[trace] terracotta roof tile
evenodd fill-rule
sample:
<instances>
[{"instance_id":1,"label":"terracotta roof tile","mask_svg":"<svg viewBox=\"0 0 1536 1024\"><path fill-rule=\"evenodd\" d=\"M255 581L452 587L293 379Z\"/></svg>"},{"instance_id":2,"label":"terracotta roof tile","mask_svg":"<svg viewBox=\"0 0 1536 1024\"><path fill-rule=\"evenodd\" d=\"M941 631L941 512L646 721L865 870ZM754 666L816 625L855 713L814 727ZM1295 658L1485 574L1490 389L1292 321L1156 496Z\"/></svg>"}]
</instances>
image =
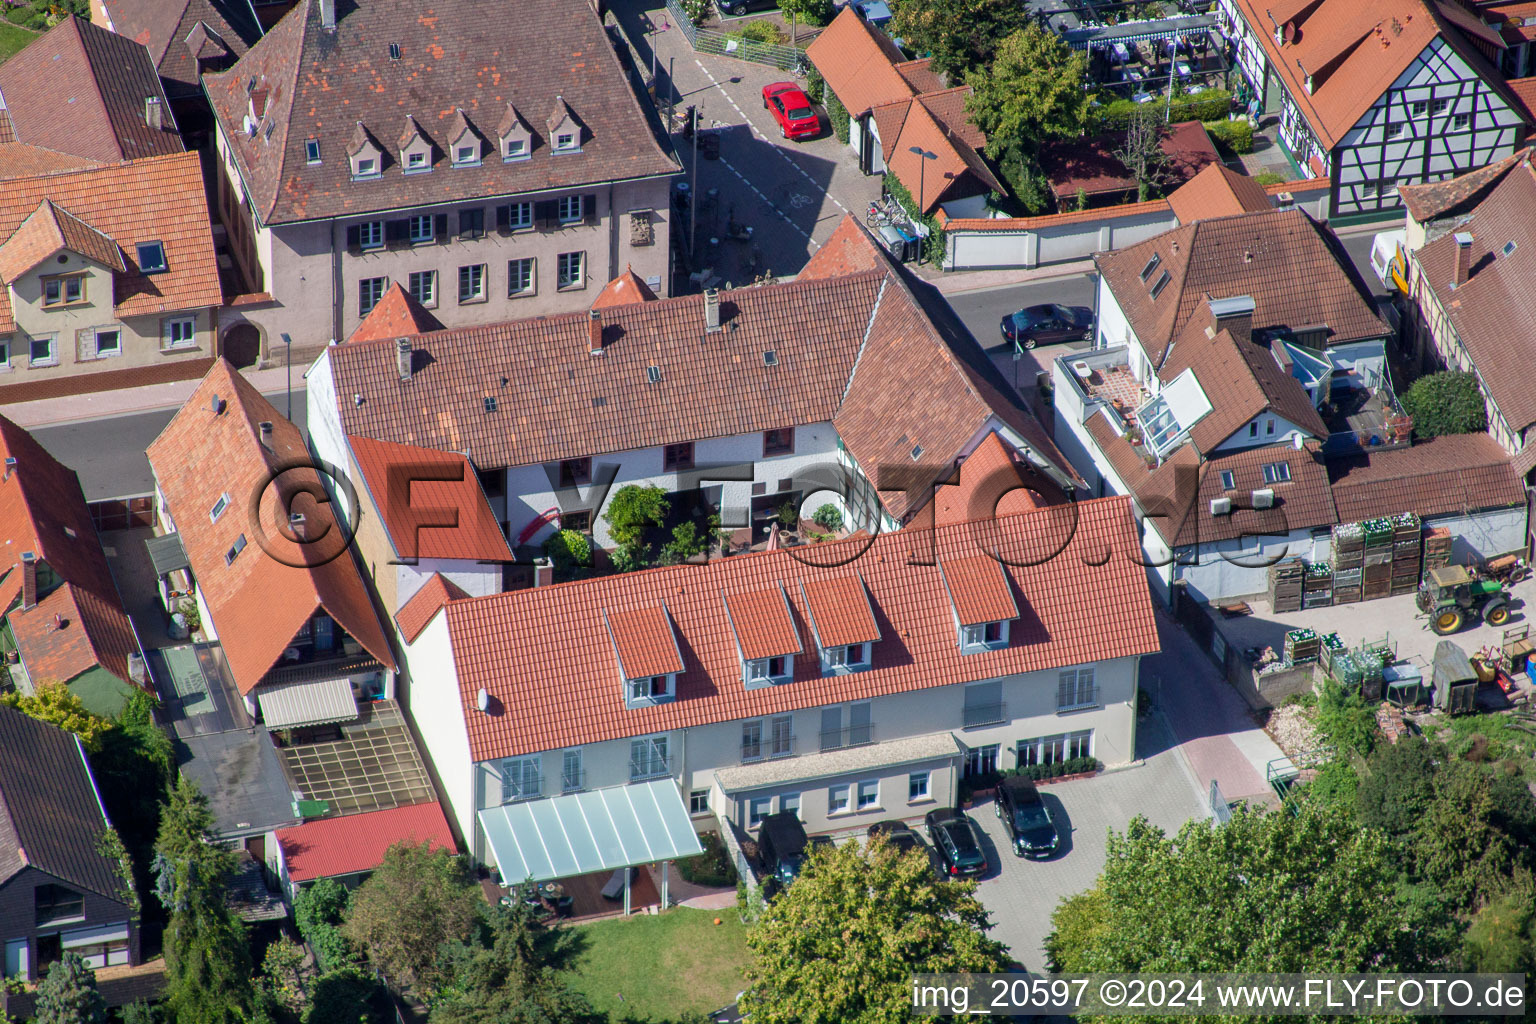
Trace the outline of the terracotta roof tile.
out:
<instances>
[{"instance_id":1,"label":"terracotta roof tile","mask_svg":"<svg viewBox=\"0 0 1536 1024\"><path fill-rule=\"evenodd\" d=\"M1161 364L1173 339L1183 330L1205 299L1248 295L1254 299L1253 330L1325 324L1331 331L1330 344L1387 336L1392 332L1375 314L1365 283L1328 231L1297 208L1206 219L1177 227L1138 244L1110 253L1095 254L1095 262L1153 362ZM1144 283L1139 275L1155 255L1159 261L1156 272ZM1171 278L1154 300L1150 288L1164 272Z\"/></svg>"},{"instance_id":2,"label":"terracotta roof tile","mask_svg":"<svg viewBox=\"0 0 1536 1024\"><path fill-rule=\"evenodd\" d=\"M224 360L220 358L147 451L167 512L172 516L240 693L251 693L314 614L323 610L378 661L393 669L394 658L363 578L345 543L348 537L336 523L330 502L313 500L320 483L302 434ZM303 544L291 539L288 512L303 513L312 536L337 538L331 543ZM270 451L260 440L258 424L273 423ZM228 495L228 506L215 522L210 514L223 495ZM240 536L247 542L230 560Z\"/></svg>"},{"instance_id":3,"label":"terracotta roof tile","mask_svg":"<svg viewBox=\"0 0 1536 1024\"><path fill-rule=\"evenodd\" d=\"M937 566L908 563L911 546L932 547L943 565L981 555L968 526L878 536L852 565L866 582L881 630L870 671L822 678L816 658L797 658L793 681L769 688L745 690L736 643L721 594L770 590L784 581L799 620L807 616L798 582L848 576L851 567L819 568L798 562L789 551L739 555L700 566L685 565L452 602L445 613L473 760L478 761L977 680L1149 653L1159 648L1152 604L1128 498L1111 498L1079 503L1077 526L1058 558L1034 557L1001 568L1028 605L1028 612L1012 624L1007 648L961 656L950 602ZM678 629L685 661L674 701L645 708L626 708L615 674L612 645L601 623L602 608L656 606L664 600ZM1057 510L1047 509L999 520L997 530L1008 546L1031 545L1043 532L1051 549L1063 546ZM492 697L491 712L479 712L477 693L483 686Z\"/></svg>"},{"instance_id":4,"label":"terracotta roof tile","mask_svg":"<svg viewBox=\"0 0 1536 1024\"><path fill-rule=\"evenodd\" d=\"M775 583L771 589L721 595L743 658L749 661L799 653L803 646L782 584Z\"/></svg>"},{"instance_id":5,"label":"terracotta roof tile","mask_svg":"<svg viewBox=\"0 0 1536 1024\"><path fill-rule=\"evenodd\" d=\"M46 174L95 166L99 166L101 162L37 146L16 142L0 142L0 179Z\"/></svg>"},{"instance_id":6,"label":"terracotta roof tile","mask_svg":"<svg viewBox=\"0 0 1536 1024\"><path fill-rule=\"evenodd\" d=\"M389 339L441 330L443 326L432 313L425 308L397 282L392 282L380 300L348 338L348 343Z\"/></svg>"},{"instance_id":7,"label":"terracotta roof tile","mask_svg":"<svg viewBox=\"0 0 1536 1024\"><path fill-rule=\"evenodd\" d=\"M468 594L440 573L434 573L400 608L395 617L396 624L406 644L414 643L425 628L448 601L467 598Z\"/></svg>"},{"instance_id":8,"label":"terracotta roof tile","mask_svg":"<svg viewBox=\"0 0 1536 1024\"><path fill-rule=\"evenodd\" d=\"M184 149L153 62L144 46L71 15L0 65L0 84L16 141L107 162L179 153ZM146 122L145 105L148 96L160 100L164 127L152 129Z\"/></svg>"},{"instance_id":9,"label":"terracotta roof tile","mask_svg":"<svg viewBox=\"0 0 1536 1024\"><path fill-rule=\"evenodd\" d=\"M223 301L198 155L190 152L168 156L59 173L6 180L0 191L0 239L9 239L45 199L109 237L127 255L126 272L114 278L115 311L118 317L166 313L216 306ZM168 269L163 273L141 274L136 263L137 242L161 241ZM14 329L8 289L0 288L0 332Z\"/></svg>"},{"instance_id":10,"label":"terracotta roof tile","mask_svg":"<svg viewBox=\"0 0 1536 1024\"><path fill-rule=\"evenodd\" d=\"M999 560L984 555L939 562L940 568L956 617L961 625L974 625L1018 618L1019 612L1008 576Z\"/></svg>"},{"instance_id":11,"label":"terracotta roof tile","mask_svg":"<svg viewBox=\"0 0 1536 1024\"><path fill-rule=\"evenodd\" d=\"M1180 545L1226 541L1242 537L1283 536L1291 531L1330 526L1340 520L1328 480L1328 471L1319 443L1309 441L1300 452L1290 446L1256 447L1233 453L1219 453L1206 461L1199 471L1200 489L1180 527L1176 543ZM1288 482L1272 483L1265 480L1264 466L1284 462L1291 476ZM1252 492L1267 489L1274 492L1274 504L1268 509L1253 508ZM1215 517L1210 512L1211 499L1225 496L1232 499L1233 512ZM1232 473L1235 486L1230 491L1224 487L1222 472Z\"/></svg>"},{"instance_id":12,"label":"terracotta roof tile","mask_svg":"<svg viewBox=\"0 0 1536 1024\"><path fill-rule=\"evenodd\" d=\"M1041 147L1040 165L1059 204L1069 201L1082 192L1092 196L1131 191L1137 188L1136 176L1114 153L1124 145L1124 132L1086 138L1055 141ZM1209 165L1219 163L1219 155L1201 123L1196 120L1171 125L1159 145L1168 160L1168 172L1175 181L1187 182Z\"/></svg>"},{"instance_id":13,"label":"terracotta roof tile","mask_svg":"<svg viewBox=\"0 0 1536 1024\"><path fill-rule=\"evenodd\" d=\"M206 91L261 221L269 225L679 173L658 119L642 107L592 6L583 0L544 0L519 11L517 32L507 35L486 31L506 15L500 0L463 0L427 15L411 0L381 0L336 6L337 27L324 30L318 0L302 0L228 71L204 76ZM405 116L413 116L427 135L440 143L460 110L475 123L495 124L513 103L522 112L555 111L557 99L584 127L580 152L554 154L542 121L535 127L530 159L509 163L491 158L474 167L453 167L439 150L432 173L405 174L398 153L383 148L382 175L374 180L353 182L345 154L360 122L376 138L395 139ZM251 84L268 90L267 111L255 136L243 130ZM311 165L304 150L307 139L318 140L323 160ZM400 44L400 59L391 59L389 43Z\"/></svg>"},{"instance_id":14,"label":"terracotta roof tile","mask_svg":"<svg viewBox=\"0 0 1536 1024\"><path fill-rule=\"evenodd\" d=\"M875 618L866 587L860 575L855 572L844 576L800 581L801 596L815 634L822 649L877 641L880 637L880 630Z\"/></svg>"},{"instance_id":15,"label":"terracotta roof tile","mask_svg":"<svg viewBox=\"0 0 1536 1024\"><path fill-rule=\"evenodd\" d=\"M829 26L807 47L806 54L839 100L854 118L861 116L877 105L910 98L916 91L897 68L907 61L885 34L871 26L849 6L837 15Z\"/></svg>"},{"instance_id":16,"label":"terracotta roof tile","mask_svg":"<svg viewBox=\"0 0 1536 1024\"><path fill-rule=\"evenodd\" d=\"M929 212L948 199L976 194L980 191L1002 192L1003 187L962 134L953 130L937 117L925 98L920 97L912 102L893 144L884 147L888 168L918 197L925 212ZM913 146L936 155L930 160L911 152ZM943 109L950 104L939 103L937 107ZM917 196L917 189L921 189L922 197ZM970 87L961 87L967 94Z\"/></svg>"},{"instance_id":17,"label":"terracotta roof tile","mask_svg":"<svg viewBox=\"0 0 1536 1024\"><path fill-rule=\"evenodd\" d=\"M114 31L145 46L166 85L167 92L175 97L200 95L198 57L215 61L227 55L239 57L262 35L250 5L234 0L99 0L98 7L105 13ZM201 70L219 70L218 64Z\"/></svg>"},{"instance_id":18,"label":"terracotta roof tile","mask_svg":"<svg viewBox=\"0 0 1536 1024\"><path fill-rule=\"evenodd\" d=\"M621 675L628 680L681 672L684 666L671 620L664 604L625 610L604 609L603 614L613 643Z\"/></svg>"},{"instance_id":19,"label":"terracotta roof tile","mask_svg":"<svg viewBox=\"0 0 1536 1024\"><path fill-rule=\"evenodd\" d=\"M1514 167L1530 155L1531 149L1526 147L1498 161L1456 177L1435 182L1398 186L1398 191L1409 216L1418 223L1426 223L1463 210L1481 201L1494 186Z\"/></svg>"},{"instance_id":20,"label":"terracotta roof tile","mask_svg":"<svg viewBox=\"0 0 1536 1024\"><path fill-rule=\"evenodd\" d=\"M1010 515L1058 503L1066 498L1059 486L1025 462L995 433L989 433L976 450L964 459L959 468L956 486L939 486L930 506L935 514L915 520L916 525L932 526L934 517L940 526L963 522L985 521L999 515Z\"/></svg>"},{"instance_id":21,"label":"terracotta roof tile","mask_svg":"<svg viewBox=\"0 0 1536 1024\"><path fill-rule=\"evenodd\" d=\"M388 847L401 842L457 852L457 846L440 804L434 801L414 805L317 820L275 832L289 878L296 883L369 871L382 864Z\"/></svg>"},{"instance_id":22,"label":"terracotta roof tile","mask_svg":"<svg viewBox=\"0 0 1536 1024\"><path fill-rule=\"evenodd\" d=\"M25 667L34 682L65 682L98 665L129 683L128 656L140 649L126 614L75 473L55 460L27 431L0 416L0 455L18 460L0 481L0 529L7 554L0 570L5 604L1 607L16 638ZM19 605L21 572L20 553L31 551L66 583L29 610ZM55 616L63 617L62 630Z\"/></svg>"},{"instance_id":23,"label":"terracotta roof tile","mask_svg":"<svg viewBox=\"0 0 1536 1024\"><path fill-rule=\"evenodd\" d=\"M1187 224L1199 219L1270 210L1273 205L1263 187L1246 175L1232 170L1217 162L1209 164L1168 196L1168 201L1180 223Z\"/></svg>"},{"instance_id":24,"label":"terracotta roof tile","mask_svg":"<svg viewBox=\"0 0 1536 1024\"><path fill-rule=\"evenodd\" d=\"M1536 206L1536 171L1528 156L1509 169L1491 188L1474 193L1482 198L1461 218L1455 233L1447 232L1413 253L1423 273L1423 285L1430 289L1449 317L1460 340L1477 369L1481 382L1511 428L1518 432L1536 422L1536 395L1528 385L1529 370L1536 361L1536 304L1530 299L1536 278L1536 225L1530 213ZM1456 256L1455 234L1471 234L1471 277L1460 286L1452 289Z\"/></svg>"},{"instance_id":25,"label":"terracotta roof tile","mask_svg":"<svg viewBox=\"0 0 1536 1024\"><path fill-rule=\"evenodd\" d=\"M109 237L45 198L35 209L0 246L0 278L7 282L15 281L56 252L66 250L76 253L120 274L126 270L121 250Z\"/></svg>"},{"instance_id":26,"label":"terracotta roof tile","mask_svg":"<svg viewBox=\"0 0 1536 1024\"><path fill-rule=\"evenodd\" d=\"M1528 123L1536 122L1536 76L1517 79L1506 79L1505 84L1512 95L1519 101L1520 111Z\"/></svg>"},{"instance_id":27,"label":"terracotta roof tile","mask_svg":"<svg viewBox=\"0 0 1536 1024\"><path fill-rule=\"evenodd\" d=\"M852 216L843 218L825 243L814 252L795 279L799 281L835 278L870 270L885 269L887 261L870 234Z\"/></svg>"},{"instance_id":28,"label":"terracotta roof tile","mask_svg":"<svg viewBox=\"0 0 1536 1024\"><path fill-rule=\"evenodd\" d=\"M945 89L943 80L931 67L931 57L913 60L900 62L894 65L895 69L913 92L918 94Z\"/></svg>"},{"instance_id":29,"label":"terracotta roof tile","mask_svg":"<svg viewBox=\"0 0 1536 1024\"><path fill-rule=\"evenodd\" d=\"M603 309L614 306L642 302L654 301L657 297L650 287L633 272L632 267L626 267L625 271L606 285L593 303L592 308Z\"/></svg>"},{"instance_id":30,"label":"terracotta roof tile","mask_svg":"<svg viewBox=\"0 0 1536 1024\"><path fill-rule=\"evenodd\" d=\"M492 562L512 561L512 554L506 538L491 509L473 465L461 454L398 444L356 436L349 440L362 480L379 514L397 557L408 560L421 558Z\"/></svg>"},{"instance_id":31,"label":"terracotta roof tile","mask_svg":"<svg viewBox=\"0 0 1536 1024\"><path fill-rule=\"evenodd\" d=\"M1408 447L1329 461L1328 470L1340 519L1347 522L1411 511L1425 517L1516 506L1525 503L1525 489L1504 450L1488 434L1443 435Z\"/></svg>"}]
</instances>

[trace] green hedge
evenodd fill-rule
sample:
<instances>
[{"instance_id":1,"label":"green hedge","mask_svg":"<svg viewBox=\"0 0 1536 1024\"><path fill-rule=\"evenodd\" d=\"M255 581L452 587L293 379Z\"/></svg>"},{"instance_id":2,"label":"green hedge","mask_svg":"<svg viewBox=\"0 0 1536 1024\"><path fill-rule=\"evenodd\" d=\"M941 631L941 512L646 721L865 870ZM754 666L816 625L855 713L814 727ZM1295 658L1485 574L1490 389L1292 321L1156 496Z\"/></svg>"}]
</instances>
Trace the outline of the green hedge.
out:
<instances>
[{"instance_id":1,"label":"green hedge","mask_svg":"<svg viewBox=\"0 0 1536 1024\"><path fill-rule=\"evenodd\" d=\"M1102 768L1101 762L1092 757L1080 757L1050 764L1029 765L1007 770L971 775L961 782L961 799L966 799L974 792L995 788L1005 778L1019 776L1033 780L1043 780L1098 771Z\"/></svg>"},{"instance_id":2,"label":"green hedge","mask_svg":"<svg viewBox=\"0 0 1536 1024\"><path fill-rule=\"evenodd\" d=\"M1170 124L1192 120L1209 121L1225 120L1231 108L1231 93L1224 90L1208 90L1197 95L1176 97L1168 108ZM1120 99L1099 107L1089 109L1089 132L1097 132L1126 129L1135 113L1143 107L1163 108L1166 101L1153 100L1143 105L1129 99Z\"/></svg>"},{"instance_id":3,"label":"green hedge","mask_svg":"<svg viewBox=\"0 0 1536 1024\"><path fill-rule=\"evenodd\" d=\"M837 138L845 144L849 141L849 115L846 109L833 92L829 88L825 93L825 106L831 126Z\"/></svg>"},{"instance_id":4,"label":"green hedge","mask_svg":"<svg viewBox=\"0 0 1536 1024\"><path fill-rule=\"evenodd\" d=\"M701 834L700 839L704 852L699 855L677 861L676 865L681 876L688 882L703 886L726 887L738 884L737 874L728 852L721 838L716 832Z\"/></svg>"},{"instance_id":5,"label":"green hedge","mask_svg":"<svg viewBox=\"0 0 1536 1024\"><path fill-rule=\"evenodd\" d=\"M1211 137L1219 146L1223 145L1237 155L1250 154L1253 150L1253 124L1245 118L1235 120L1226 120L1206 122L1204 126Z\"/></svg>"},{"instance_id":6,"label":"green hedge","mask_svg":"<svg viewBox=\"0 0 1536 1024\"><path fill-rule=\"evenodd\" d=\"M809 66L807 72L807 80L806 93L811 100L816 103L822 103L825 97L824 79L814 66Z\"/></svg>"}]
</instances>

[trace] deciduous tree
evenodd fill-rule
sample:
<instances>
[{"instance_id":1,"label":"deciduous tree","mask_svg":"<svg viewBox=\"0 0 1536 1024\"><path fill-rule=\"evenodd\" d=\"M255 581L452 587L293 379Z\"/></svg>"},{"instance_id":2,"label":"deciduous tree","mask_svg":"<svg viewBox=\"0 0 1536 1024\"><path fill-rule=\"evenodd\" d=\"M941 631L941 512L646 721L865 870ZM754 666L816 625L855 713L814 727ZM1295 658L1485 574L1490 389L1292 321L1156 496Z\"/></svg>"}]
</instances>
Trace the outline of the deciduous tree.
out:
<instances>
[{"instance_id":1,"label":"deciduous tree","mask_svg":"<svg viewBox=\"0 0 1536 1024\"><path fill-rule=\"evenodd\" d=\"M371 963L383 971L392 986L433 988L444 978L437 962L439 946L469 934L477 922L477 909L484 899L462 859L445 849L400 842L391 846L375 872L353 893L342 932L362 949Z\"/></svg>"},{"instance_id":2,"label":"deciduous tree","mask_svg":"<svg viewBox=\"0 0 1536 1024\"><path fill-rule=\"evenodd\" d=\"M1031 158L1048 139L1080 135L1085 127L1088 98L1083 85L1087 72L1086 56L1071 51L1060 37L1032 23L1002 39L988 68L968 79L974 90L966 105L970 118L988 137L988 152L998 158L1003 151L1016 151Z\"/></svg>"},{"instance_id":3,"label":"deciduous tree","mask_svg":"<svg viewBox=\"0 0 1536 1024\"><path fill-rule=\"evenodd\" d=\"M807 871L768 905L762 918L746 935L755 960L748 970L749 987L740 1004L744 1017L756 1024L889 1024L910 1019L910 977L915 972L997 972L1010 962L1003 945L984 934L990 923L975 894L975 883L937 880L928 859L918 854L904 854L880 840L867 850L852 842L813 855Z\"/></svg>"},{"instance_id":4,"label":"deciduous tree","mask_svg":"<svg viewBox=\"0 0 1536 1024\"><path fill-rule=\"evenodd\" d=\"M88 752L94 752L99 749L102 739L115 727L112 722L88 711L80 698L60 682L43 682L36 687L34 696L27 696L15 691L0 697L0 704L16 708L31 717L54 725L78 736Z\"/></svg>"},{"instance_id":5,"label":"deciduous tree","mask_svg":"<svg viewBox=\"0 0 1536 1024\"><path fill-rule=\"evenodd\" d=\"M1421 377L1408 388L1401 399L1405 412L1413 419L1413 433L1420 438L1431 438L1443 435L1479 432L1487 428L1486 407L1475 377L1470 372L1446 371Z\"/></svg>"},{"instance_id":6,"label":"deciduous tree","mask_svg":"<svg viewBox=\"0 0 1536 1024\"><path fill-rule=\"evenodd\" d=\"M824 25L832 16L832 0L777 0L780 12L789 19L791 24L791 45L798 45L798 24L803 23L810 25Z\"/></svg>"},{"instance_id":7,"label":"deciduous tree","mask_svg":"<svg viewBox=\"0 0 1536 1024\"><path fill-rule=\"evenodd\" d=\"M976 72L991 63L1001 41L1032 23L1026 5L1013 0L903 0L895 6L889 31L913 51L932 54L932 69L950 76L951 84L968 83Z\"/></svg>"}]
</instances>

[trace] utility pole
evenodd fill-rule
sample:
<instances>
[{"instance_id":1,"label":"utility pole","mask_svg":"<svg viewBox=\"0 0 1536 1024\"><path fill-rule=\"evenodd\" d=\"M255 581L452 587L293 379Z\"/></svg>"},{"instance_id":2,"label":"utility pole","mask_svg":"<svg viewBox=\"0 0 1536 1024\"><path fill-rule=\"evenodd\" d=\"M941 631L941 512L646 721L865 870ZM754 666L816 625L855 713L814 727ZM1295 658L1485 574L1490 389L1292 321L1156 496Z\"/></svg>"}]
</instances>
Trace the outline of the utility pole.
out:
<instances>
[{"instance_id":1,"label":"utility pole","mask_svg":"<svg viewBox=\"0 0 1536 1024\"><path fill-rule=\"evenodd\" d=\"M690 217L689 250L690 262L694 260L696 249L697 223L697 205L698 137L703 105L701 101L694 109L690 124L692 139L692 155L690 197Z\"/></svg>"},{"instance_id":2,"label":"utility pole","mask_svg":"<svg viewBox=\"0 0 1536 1024\"><path fill-rule=\"evenodd\" d=\"M287 371L287 417L291 423L292 417L291 347L292 341L291 336L286 332L282 332L280 337L285 346Z\"/></svg>"}]
</instances>

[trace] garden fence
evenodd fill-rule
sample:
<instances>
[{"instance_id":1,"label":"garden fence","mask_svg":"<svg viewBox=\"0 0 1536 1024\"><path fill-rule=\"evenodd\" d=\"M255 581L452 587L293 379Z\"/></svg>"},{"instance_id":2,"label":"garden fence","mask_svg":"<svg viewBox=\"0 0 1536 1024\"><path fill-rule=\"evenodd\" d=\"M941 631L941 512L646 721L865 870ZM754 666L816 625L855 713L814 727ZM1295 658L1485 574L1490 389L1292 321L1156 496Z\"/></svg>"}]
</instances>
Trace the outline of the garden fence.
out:
<instances>
[{"instance_id":1,"label":"garden fence","mask_svg":"<svg viewBox=\"0 0 1536 1024\"><path fill-rule=\"evenodd\" d=\"M697 26L684 10L679 0L667 0L667 7L675 24L679 26L696 52L731 57L769 66L802 76L809 66L803 51L795 47L761 42L716 29Z\"/></svg>"}]
</instances>

